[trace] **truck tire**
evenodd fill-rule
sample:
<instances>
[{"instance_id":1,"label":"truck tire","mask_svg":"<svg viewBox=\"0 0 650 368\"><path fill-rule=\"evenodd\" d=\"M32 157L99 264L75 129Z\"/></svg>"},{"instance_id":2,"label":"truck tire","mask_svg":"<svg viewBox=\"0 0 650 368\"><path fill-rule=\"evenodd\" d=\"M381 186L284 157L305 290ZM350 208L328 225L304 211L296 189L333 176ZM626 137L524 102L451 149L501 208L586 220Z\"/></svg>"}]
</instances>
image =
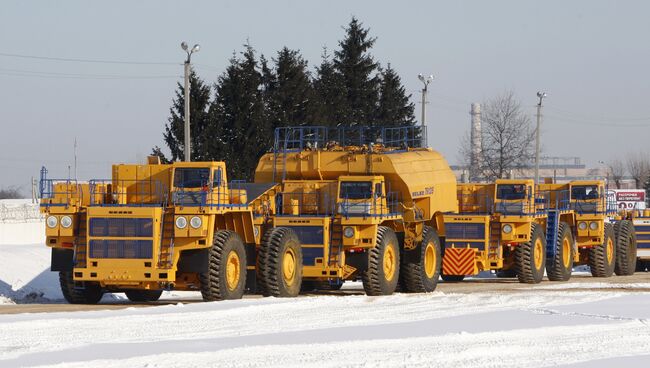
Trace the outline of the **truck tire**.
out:
<instances>
[{"instance_id":1,"label":"truck tire","mask_svg":"<svg viewBox=\"0 0 650 368\"><path fill-rule=\"evenodd\" d=\"M535 284L541 282L544 274L546 257L546 242L544 234L541 228L538 224L534 223L531 226L531 236L529 242L518 245L515 250L515 268L519 282L524 283Z\"/></svg>"},{"instance_id":2,"label":"truck tire","mask_svg":"<svg viewBox=\"0 0 650 368\"><path fill-rule=\"evenodd\" d=\"M244 293L246 282L246 254L244 244L239 235L233 231L229 230L219 230L214 235L213 244L209 252L208 271L199 275L202 296L204 301L215 301L233 299L241 299Z\"/></svg>"},{"instance_id":3,"label":"truck tire","mask_svg":"<svg viewBox=\"0 0 650 368\"><path fill-rule=\"evenodd\" d=\"M266 296L283 297L294 297L298 295L301 289L302 277L302 248L298 237L292 229L284 227L276 227L268 230L264 237L260 250L258 258L258 281L262 295Z\"/></svg>"},{"instance_id":4,"label":"truck tire","mask_svg":"<svg viewBox=\"0 0 650 368\"><path fill-rule=\"evenodd\" d=\"M362 281L364 289L367 295L371 296L380 295L391 295L396 289L399 277L400 255L397 236L394 231L390 228L383 226L379 226L377 232L376 246L370 249L366 252L367 260L367 268L362 274Z\"/></svg>"},{"instance_id":5,"label":"truck tire","mask_svg":"<svg viewBox=\"0 0 650 368\"><path fill-rule=\"evenodd\" d=\"M603 243L590 249L589 254L589 266L593 277L611 277L614 271L616 258L616 251L614 231L612 224L606 223L604 225L604 238Z\"/></svg>"},{"instance_id":6,"label":"truck tire","mask_svg":"<svg viewBox=\"0 0 650 368\"><path fill-rule=\"evenodd\" d=\"M430 292L435 291L440 274L442 256L441 258L440 240L436 230L429 226L424 226L422 240L414 250L406 251L402 254L402 263L400 269L400 285L403 292L411 293Z\"/></svg>"},{"instance_id":7,"label":"truck tire","mask_svg":"<svg viewBox=\"0 0 650 368\"><path fill-rule=\"evenodd\" d=\"M546 269L548 279L552 281L567 281L570 279L573 266L573 251L575 243L571 230L570 225L564 222L560 222L558 229L558 235L555 247L555 257L550 259L547 258Z\"/></svg>"},{"instance_id":8,"label":"truck tire","mask_svg":"<svg viewBox=\"0 0 650 368\"><path fill-rule=\"evenodd\" d=\"M623 220L614 224L614 230L616 242L616 251L615 274L620 276L631 275L635 273L637 253L636 234L632 222L628 220Z\"/></svg>"},{"instance_id":9,"label":"truck tire","mask_svg":"<svg viewBox=\"0 0 650 368\"><path fill-rule=\"evenodd\" d=\"M59 274L60 287L63 295L66 301L71 304L97 304L101 299L104 293L101 287L98 283L88 282L83 282L83 287L76 287L73 279L73 275L72 271L61 271Z\"/></svg>"},{"instance_id":10,"label":"truck tire","mask_svg":"<svg viewBox=\"0 0 650 368\"><path fill-rule=\"evenodd\" d=\"M133 302L151 302L159 300L163 290L126 290L125 293L128 299Z\"/></svg>"}]
</instances>

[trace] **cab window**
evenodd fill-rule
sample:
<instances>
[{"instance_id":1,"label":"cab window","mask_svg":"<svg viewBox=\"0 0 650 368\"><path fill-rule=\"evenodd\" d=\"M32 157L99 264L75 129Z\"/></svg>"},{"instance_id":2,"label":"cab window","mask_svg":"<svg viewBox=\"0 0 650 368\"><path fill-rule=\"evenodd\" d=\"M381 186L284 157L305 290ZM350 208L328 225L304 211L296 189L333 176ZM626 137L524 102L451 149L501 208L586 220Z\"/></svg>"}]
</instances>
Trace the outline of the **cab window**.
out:
<instances>
[{"instance_id":1,"label":"cab window","mask_svg":"<svg viewBox=\"0 0 650 368\"><path fill-rule=\"evenodd\" d=\"M372 195L372 182L340 182L340 198L351 199L355 200L364 199L370 199Z\"/></svg>"},{"instance_id":2,"label":"cab window","mask_svg":"<svg viewBox=\"0 0 650 368\"><path fill-rule=\"evenodd\" d=\"M214 170L213 175L213 188L217 188L221 186L222 178L222 172L221 168Z\"/></svg>"},{"instance_id":3,"label":"cab window","mask_svg":"<svg viewBox=\"0 0 650 368\"><path fill-rule=\"evenodd\" d=\"M522 200L526 198L526 186L523 184L498 184L497 187L497 199L508 200Z\"/></svg>"},{"instance_id":4,"label":"cab window","mask_svg":"<svg viewBox=\"0 0 650 368\"><path fill-rule=\"evenodd\" d=\"M174 187L179 188L201 188L207 186L209 182L210 170L207 168L177 168L174 172Z\"/></svg>"},{"instance_id":5,"label":"cab window","mask_svg":"<svg viewBox=\"0 0 650 368\"><path fill-rule=\"evenodd\" d=\"M579 186L572 186L571 191L571 198L575 200L585 200L596 199L600 198L599 192L598 190L598 186L594 185L583 185Z\"/></svg>"}]
</instances>

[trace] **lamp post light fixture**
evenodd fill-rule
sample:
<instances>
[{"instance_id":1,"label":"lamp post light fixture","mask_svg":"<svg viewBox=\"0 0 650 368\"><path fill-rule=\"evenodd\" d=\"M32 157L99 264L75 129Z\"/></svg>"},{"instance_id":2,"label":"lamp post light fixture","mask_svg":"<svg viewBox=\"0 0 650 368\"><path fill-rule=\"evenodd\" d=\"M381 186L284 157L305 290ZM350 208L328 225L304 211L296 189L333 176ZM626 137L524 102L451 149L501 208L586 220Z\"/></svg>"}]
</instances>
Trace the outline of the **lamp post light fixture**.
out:
<instances>
[{"instance_id":1,"label":"lamp post light fixture","mask_svg":"<svg viewBox=\"0 0 650 368\"><path fill-rule=\"evenodd\" d=\"M428 89L428 85L434 80L434 76L432 75L427 76L429 77L425 77L421 74L418 74L418 79L423 83L422 96L422 112L421 123L423 128L425 125L426 117L425 119L426 113L426 103L427 105L426 97Z\"/></svg>"},{"instance_id":2,"label":"lamp post light fixture","mask_svg":"<svg viewBox=\"0 0 650 368\"><path fill-rule=\"evenodd\" d=\"M536 144L535 167L535 184L539 184L539 170L540 148L540 128L541 114L542 100L547 97L547 93L538 91L536 96L540 99L537 105L537 113L536 136Z\"/></svg>"},{"instance_id":3,"label":"lamp post light fixture","mask_svg":"<svg viewBox=\"0 0 650 368\"><path fill-rule=\"evenodd\" d=\"M184 161L188 162L191 161L190 117L190 83L191 55L199 51L200 49L200 44L195 44L190 50L186 42L182 42L181 47L187 54L187 58L184 64Z\"/></svg>"}]
</instances>

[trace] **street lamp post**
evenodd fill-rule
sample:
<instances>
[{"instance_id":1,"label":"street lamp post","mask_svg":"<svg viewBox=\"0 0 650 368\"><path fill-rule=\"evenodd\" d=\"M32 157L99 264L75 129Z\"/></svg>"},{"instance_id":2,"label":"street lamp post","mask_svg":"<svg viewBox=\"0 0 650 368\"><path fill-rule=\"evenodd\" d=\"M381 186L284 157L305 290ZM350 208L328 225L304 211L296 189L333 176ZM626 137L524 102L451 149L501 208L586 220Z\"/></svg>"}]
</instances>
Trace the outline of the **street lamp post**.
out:
<instances>
[{"instance_id":1,"label":"street lamp post","mask_svg":"<svg viewBox=\"0 0 650 368\"><path fill-rule=\"evenodd\" d=\"M422 96L422 112L421 123L423 128L425 126L426 116L426 103L427 105L426 97L428 89L428 85L434 80L434 76L432 75L427 76L429 77L425 77L421 74L418 75L419 80L423 83Z\"/></svg>"},{"instance_id":2,"label":"street lamp post","mask_svg":"<svg viewBox=\"0 0 650 368\"><path fill-rule=\"evenodd\" d=\"M539 98L539 102L537 105L537 113L536 136L536 144L535 167L535 184L539 184L539 170L540 148L540 128L541 114L542 100L547 97L547 93L537 91L537 97Z\"/></svg>"},{"instance_id":3,"label":"street lamp post","mask_svg":"<svg viewBox=\"0 0 650 368\"><path fill-rule=\"evenodd\" d=\"M187 54L187 58L184 64L184 161L188 162L191 161L190 117L190 71L191 55L200 50L199 44L195 44L190 50L186 42L182 42L181 47Z\"/></svg>"}]
</instances>

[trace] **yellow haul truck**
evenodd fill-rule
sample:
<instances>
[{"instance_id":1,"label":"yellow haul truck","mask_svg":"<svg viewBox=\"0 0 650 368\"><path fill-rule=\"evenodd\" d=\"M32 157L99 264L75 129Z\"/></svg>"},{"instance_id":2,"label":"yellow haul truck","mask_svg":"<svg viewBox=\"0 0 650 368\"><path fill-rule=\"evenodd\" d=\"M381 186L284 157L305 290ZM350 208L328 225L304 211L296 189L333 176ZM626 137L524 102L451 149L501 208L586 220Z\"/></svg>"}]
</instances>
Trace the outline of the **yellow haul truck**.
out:
<instances>
[{"instance_id":1,"label":"yellow haul truck","mask_svg":"<svg viewBox=\"0 0 650 368\"><path fill-rule=\"evenodd\" d=\"M161 165L157 157L151 157L146 165L113 165L111 180L94 180L81 184L71 180L50 180L44 167L41 173L41 210L46 216L46 243L52 250L51 270L59 272L61 287L64 296L70 303L97 303L105 292L124 292L131 301L153 301L159 299L163 289L200 290L205 301L240 298L244 292L247 276L255 275L255 251L261 240L260 234L274 210L275 184L248 185L227 182L225 164L221 162L179 162Z\"/></svg>"},{"instance_id":2,"label":"yellow haul truck","mask_svg":"<svg viewBox=\"0 0 650 368\"><path fill-rule=\"evenodd\" d=\"M561 196L561 200L551 201L551 208L556 210L558 206L565 208L571 208L570 212L564 214L560 219L553 257L547 264L547 273L550 280L557 281L565 281L569 279L574 266L589 265L592 275L596 277L610 277L615 271L617 275L629 275L634 272L636 257L636 241L633 224L629 220L621 219L613 223L609 221L615 214L614 206L608 205L604 180L583 181L570 181L565 184L539 184L539 190L549 192L552 196L557 195Z\"/></svg>"},{"instance_id":3,"label":"yellow haul truck","mask_svg":"<svg viewBox=\"0 0 650 368\"><path fill-rule=\"evenodd\" d=\"M465 276L477 274L481 271L495 270L502 275L517 276L521 283L539 283L544 275L547 251L547 239L556 230L553 224L552 214L549 218L548 204L549 198L536 192L533 180L514 180L498 179L495 183L485 184L459 184L457 191L459 206L459 214L445 214L445 245L443 254L442 279L448 281L461 281Z\"/></svg>"},{"instance_id":4,"label":"yellow haul truck","mask_svg":"<svg viewBox=\"0 0 650 368\"><path fill-rule=\"evenodd\" d=\"M362 280L367 295L382 295L394 293L399 282L401 290L409 292L428 292L435 289L440 271L440 236L444 236L444 213L458 211L455 195L456 179L445 159L438 153L426 147L424 141L425 133L419 127L389 128L374 131L366 128L329 130L322 127L289 127L276 129L274 150L260 158L255 175L255 183L279 183L275 215L271 219L272 226L266 231L258 257L258 276L259 286L264 295L291 296L299 293L301 282L316 288L327 286L337 288L346 280Z\"/></svg>"}]
</instances>

